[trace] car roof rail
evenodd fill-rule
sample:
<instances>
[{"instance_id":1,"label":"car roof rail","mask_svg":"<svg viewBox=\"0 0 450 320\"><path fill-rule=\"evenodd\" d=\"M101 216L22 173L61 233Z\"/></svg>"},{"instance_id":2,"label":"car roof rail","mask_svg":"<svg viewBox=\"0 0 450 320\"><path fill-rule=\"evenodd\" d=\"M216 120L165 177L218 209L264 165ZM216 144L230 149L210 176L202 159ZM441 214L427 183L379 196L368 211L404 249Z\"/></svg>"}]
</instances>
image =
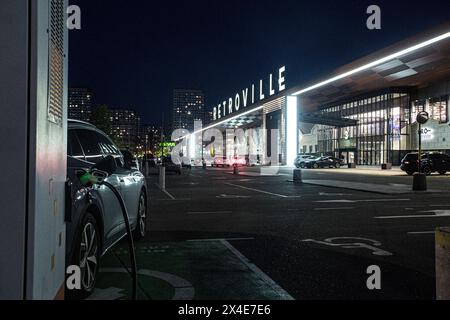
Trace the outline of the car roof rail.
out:
<instances>
[{"instance_id":1,"label":"car roof rail","mask_svg":"<svg viewBox=\"0 0 450 320\"><path fill-rule=\"evenodd\" d=\"M94 127L96 126L91 123L85 121L73 119L68 119L69 124L70 123L74 123L86 125Z\"/></svg>"}]
</instances>

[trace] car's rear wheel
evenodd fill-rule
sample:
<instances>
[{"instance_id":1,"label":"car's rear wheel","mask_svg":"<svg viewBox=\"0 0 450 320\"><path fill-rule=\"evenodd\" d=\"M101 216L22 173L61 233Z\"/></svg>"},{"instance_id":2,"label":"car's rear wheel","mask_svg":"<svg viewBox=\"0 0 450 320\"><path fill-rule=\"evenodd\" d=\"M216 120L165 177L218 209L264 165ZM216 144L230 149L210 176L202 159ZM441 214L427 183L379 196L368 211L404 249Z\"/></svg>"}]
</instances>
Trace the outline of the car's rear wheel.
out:
<instances>
[{"instance_id":1,"label":"car's rear wheel","mask_svg":"<svg viewBox=\"0 0 450 320\"><path fill-rule=\"evenodd\" d=\"M81 275L81 289L69 291L67 295L69 299L82 299L87 297L93 292L96 283L101 249L99 229L96 220L92 214L88 212L83 218L81 225L76 237L76 244L73 258L72 259L72 264L80 267Z\"/></svg>"},{"instance_id":2,"label":"car's rear wheel","mask_svg":"<svg viewBox=\"0 0 450 320\"><path fill-rule=\"evenodd\" d=\"M319 167L319 166L316 162L314 165L313 163L313 168L316 169L320 168Z\"/></svg>"},{"instance_id":3,"label":"car's rear wheel","mask_svg":"<svg viewBox=\"0 0 450 320\"><path fill-rule=\"evenodd\" d=\"M408 174L406 175L412 176L414 173L415 172L409 171L405 172Z\"/></svg>"},{"instance_id":4,"label":"car's rear wheel","mask_svg":"<svg viewBox=\"0 0 450 320\"><path fill-rule=\"evenodd\" d=\"M422 168L422 172L427 175L431 175L432 172L430 167L428 166L426 166Z\"/></svg>"},{"instance_id":5,"label":"car's rear wheel","mask_svg":"<svg viewBox=\"0 0 450 320\"><path fill-rule=\"evenodd\" d=\"M339 163L336 163L335 168L339 169L341 166Z\"/></svg>"},{"instance_id":6,"label":"car's rear wheel","mask_svg":"<svg viewBox=\"0 0 450 320\"><path fill-rule=\"evenodd\" d=\"M139 199L137 218L137 222L136 227L134 231L134 239L136 240L140 240L144 238L146 234L147 211L146 200L146 196L144 191L141 191L141 193Z\"/></svg>"},{"instance_id":7,"label":"car's rear wheel","mask_svg":"<svg viewBox=\"0 0 450 320\"><path fill-rule=\"evenodd\" d=\"M441 175L444 175L448 172L444 171L439 171L440 176Z\"/></svg>"}]
</instances>

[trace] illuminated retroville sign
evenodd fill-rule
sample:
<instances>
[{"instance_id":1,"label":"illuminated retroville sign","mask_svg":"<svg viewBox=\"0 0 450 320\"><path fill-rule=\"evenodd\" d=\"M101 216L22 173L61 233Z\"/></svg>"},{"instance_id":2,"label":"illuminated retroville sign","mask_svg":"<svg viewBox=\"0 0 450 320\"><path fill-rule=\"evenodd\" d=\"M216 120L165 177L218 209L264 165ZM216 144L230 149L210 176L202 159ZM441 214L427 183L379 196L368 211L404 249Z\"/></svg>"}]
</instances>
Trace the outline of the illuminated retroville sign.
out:
<instances>
[{"instance_id":1,"label":"illuminated retroville sign","mask_svg":"<svg viewBox=\"0 0 450 320\"><path fill-rule=\"evenodd\" d=\"M258 88L257 89L254 83L250 88L246 88L232 97L213 108L213 119L214 121L238 111L242 107L244 108L255 103L263 100L267 97L283 91L286 89L285 78L286 67L284 66L278 69L278 78L275 84L273 73L270 74L268 79L269 83L265 85L264 80L260 80Z\"/></svg>"}]
</instances>

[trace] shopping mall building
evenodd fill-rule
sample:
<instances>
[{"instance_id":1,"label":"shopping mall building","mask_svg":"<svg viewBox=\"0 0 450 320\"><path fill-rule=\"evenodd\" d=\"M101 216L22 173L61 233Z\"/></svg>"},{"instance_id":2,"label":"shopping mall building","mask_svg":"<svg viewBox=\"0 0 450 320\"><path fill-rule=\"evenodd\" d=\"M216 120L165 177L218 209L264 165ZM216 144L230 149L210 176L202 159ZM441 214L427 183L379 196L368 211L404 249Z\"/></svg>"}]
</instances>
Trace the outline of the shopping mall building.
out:
<instances>
[{"instance_id":1,"label":"shopping mall building","mask_svg":"<svg viewBox=\"0 0 450 320\"><path fill-rule=\"evenodd\" d=\"M399 164L403 155L418 148L418 125L416 121L417 114L422 111L429 112L430 119L422 129L422 146L425 151L438 151L450 153L450 121L448 112L450 89L450 25L446 25L410 38L344 66L325 77L300 86L292 86L289 82L289 68L283 67L263 79L252 84L213 107L214 121L201 130L217 128L225 135L226 129L240 129L258 131L257 146L253 149L263 164L270 152L274 140L279 147L277 153L282 164L291 165L297 154L327 155L343 158L346 162L361 165L380 165L386 163ZM278 129L276 140L272 137L272 129Z\"/></svg>"}]
</instances>

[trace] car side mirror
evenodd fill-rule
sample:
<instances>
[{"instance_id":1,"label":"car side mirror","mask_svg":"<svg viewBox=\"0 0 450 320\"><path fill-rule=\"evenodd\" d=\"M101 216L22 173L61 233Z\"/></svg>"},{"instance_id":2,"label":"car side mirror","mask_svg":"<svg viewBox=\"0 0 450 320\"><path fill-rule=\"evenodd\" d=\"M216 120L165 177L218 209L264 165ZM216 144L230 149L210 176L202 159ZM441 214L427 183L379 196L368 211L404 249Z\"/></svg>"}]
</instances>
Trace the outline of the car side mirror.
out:
<instances>
[{"instance_id":1,"label":"car side mirror","mask_svg":"<svg viewBox=\"0 0 450 320\"><path fill-rule=\"evenodd\" d=\"M129 154L124 154L123 158L124 162L124 165L126 169L131 169L133 166L133 157Z\"/></svg>"},{"instance_id":2,"label":"car side mirror","mask_svg":"<svg viewBox=\"0 0 450 320\"><path fill-rule=\"evenodd\" d=\"M115 158L112 156L110 155L104 158L96 164L93 167L94 170L97 170L105 172L109 175L111 175L115 173L117 169L117 164Z\"/></svg>"}]
</instances>

